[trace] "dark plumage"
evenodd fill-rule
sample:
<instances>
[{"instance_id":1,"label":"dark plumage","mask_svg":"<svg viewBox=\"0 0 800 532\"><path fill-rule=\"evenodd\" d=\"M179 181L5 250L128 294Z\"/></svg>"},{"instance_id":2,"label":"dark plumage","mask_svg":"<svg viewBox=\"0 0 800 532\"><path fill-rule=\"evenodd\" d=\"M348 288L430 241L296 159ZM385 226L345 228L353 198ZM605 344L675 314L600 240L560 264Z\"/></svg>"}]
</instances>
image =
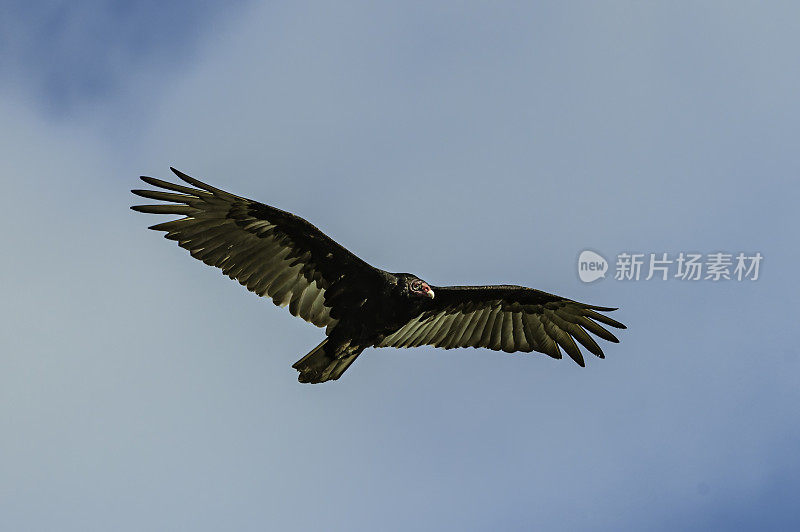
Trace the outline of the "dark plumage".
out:
<instances>
[{"instance_id":1,"label":"dark plumage","mask_svg":"<svg viewBox=\"0 0 800 532\"><path fill-rule=\"evenodd\" d=\"M442 287L429 285L412 274L396 274L374 268L332 240L309 222L288 212L214 188L172 168L173 173L195 188L142 176L147 184L167 190L132 190L136 195L169 203L131 207L142 213L183 215L185 217L151 226L204 262L219 269L257 295L270 297L276 305L288 305L290 313L327 330L326 339L294 365L301 382L317 383L338 379L366 347L411 347L430 345L447 349L459 347L482 347L509 352L540 352L560 359L562 348L578 365L585 366L578 343L601 359L605 355L590 333L615 344L619 339L599 324L624 329L622 324L601 313L616 309L585 304L522 286L458 286Z\"/></svg>"}]
</instances>

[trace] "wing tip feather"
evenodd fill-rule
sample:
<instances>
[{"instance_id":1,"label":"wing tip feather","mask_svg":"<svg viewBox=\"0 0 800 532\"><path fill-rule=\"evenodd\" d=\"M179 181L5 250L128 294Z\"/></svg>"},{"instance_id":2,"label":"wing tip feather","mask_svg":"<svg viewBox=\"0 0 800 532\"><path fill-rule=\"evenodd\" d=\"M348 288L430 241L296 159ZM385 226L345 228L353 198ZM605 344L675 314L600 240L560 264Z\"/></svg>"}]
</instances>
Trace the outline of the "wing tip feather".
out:
<instances>
[{"instance_id":1,"label":"wing tip feather","mask_svg":"<svg viewBox=\"0 0 800 532\"><path fill-rule=\"evenodd\" d=\"M224 197L228 197L232 196L231 194L207 184L197 179L192 177L181 171L171 166L170 165L170 170L178 177L182 180L194 186L204 190Z\"/></svg>"},{"instance_id":2,"label":"wing tip feather","mask_svg":"<svg viewBox=\"0 0 800 532\"><path fill-rule=\"evenodd\" d=\"M608 307L585 304L582 304L583 307L590 309L598 311L606 312L610 312L615 311L619 309L619 307Z\"/></svg>"}]
</instances>

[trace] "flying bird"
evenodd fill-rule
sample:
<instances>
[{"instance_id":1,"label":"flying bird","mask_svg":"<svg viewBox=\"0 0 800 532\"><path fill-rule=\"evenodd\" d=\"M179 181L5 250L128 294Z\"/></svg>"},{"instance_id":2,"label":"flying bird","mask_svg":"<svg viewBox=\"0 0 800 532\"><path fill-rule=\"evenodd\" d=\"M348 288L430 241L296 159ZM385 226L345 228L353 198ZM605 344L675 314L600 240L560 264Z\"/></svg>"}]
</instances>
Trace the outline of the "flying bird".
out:
<instances>
[{"instance_id":1,"label":"flying bird","mask_svg":"<svg viewBox=\"0 0 800 532\"><path fill-rule=\"evenodd\" d=\"M617 309L589 305L531 288L511 285L475 286L435 286L410 273L392 273L373 267L334 241L306 220L291 213L220 190L172 168L171 170L190 187L142 175L141 180L162 190L131 190L138 196L168 203L132 206L135 211L184 217L150 226L203 262L215 267L259 296L271 298L276 305L288 307L290 313L326 330L326 339L292 366L299 371L299 382L318 383L338 379L367 347L414 347L428 345L444 348L474 347L509 352L540 352L560 360L562 350L580 366L586 365L578 344L601 359L605 354L589 333L616 344L619 340L601 324L624 330L625 325L601 313Z\"/></svg>"}]
</instances>

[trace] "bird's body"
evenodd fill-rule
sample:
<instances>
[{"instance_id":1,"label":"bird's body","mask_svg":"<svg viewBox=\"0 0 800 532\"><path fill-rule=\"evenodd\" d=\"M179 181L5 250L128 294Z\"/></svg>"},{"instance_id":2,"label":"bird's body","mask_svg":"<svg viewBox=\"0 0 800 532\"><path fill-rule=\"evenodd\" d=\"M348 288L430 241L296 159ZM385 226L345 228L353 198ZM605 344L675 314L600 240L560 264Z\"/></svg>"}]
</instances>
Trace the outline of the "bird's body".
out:
<instances>
[{"instance_id":1,"label":"bird's body","mask_svg":"<svg viewBox=\"0 0 800 532\"><path fill-rule=\"evenodd\" d=\"M321 382L338 379L366 347L412 347L427 345L446 348L479 347L507 351L538 351L560 359L562 349L581 366L585 365L576 341L602 359L603 352L587 331L611 342L619 341L597 322L619 328L624 325L600 313L614 309L588 305L519 285L435 287L408 273L392 273L370 266L304 219L276 208L224 192L173 169L179 177L197 189L143 176L144 182L171 191L133 190L136 195L171 203L131 207L140 212L181 215L185 217L151 226L207 264L221 268L223 272L260 296L270 297L277 305L288 305L290 313L326 329L327 339L295 364L301 382Z\"/></svg>"}]
</instances>

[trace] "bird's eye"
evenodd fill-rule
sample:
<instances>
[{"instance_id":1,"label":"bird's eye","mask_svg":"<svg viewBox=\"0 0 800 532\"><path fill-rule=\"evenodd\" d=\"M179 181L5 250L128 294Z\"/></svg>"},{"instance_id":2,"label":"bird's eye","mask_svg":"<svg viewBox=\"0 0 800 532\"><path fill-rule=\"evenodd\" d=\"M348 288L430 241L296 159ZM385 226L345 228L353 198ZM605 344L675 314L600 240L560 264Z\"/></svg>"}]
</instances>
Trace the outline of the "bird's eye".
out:
<instances>
[{"instance_id":1,"label":"bird's eye","mask_svg":"<svg viewBox=\"0 0 800 532\"><path fill-rule=\"evenodd\" d=\"M416 280L412 282L411 286L412 290L419 290L421 283L419 280Z\"/></svg>"}]
</instances>

